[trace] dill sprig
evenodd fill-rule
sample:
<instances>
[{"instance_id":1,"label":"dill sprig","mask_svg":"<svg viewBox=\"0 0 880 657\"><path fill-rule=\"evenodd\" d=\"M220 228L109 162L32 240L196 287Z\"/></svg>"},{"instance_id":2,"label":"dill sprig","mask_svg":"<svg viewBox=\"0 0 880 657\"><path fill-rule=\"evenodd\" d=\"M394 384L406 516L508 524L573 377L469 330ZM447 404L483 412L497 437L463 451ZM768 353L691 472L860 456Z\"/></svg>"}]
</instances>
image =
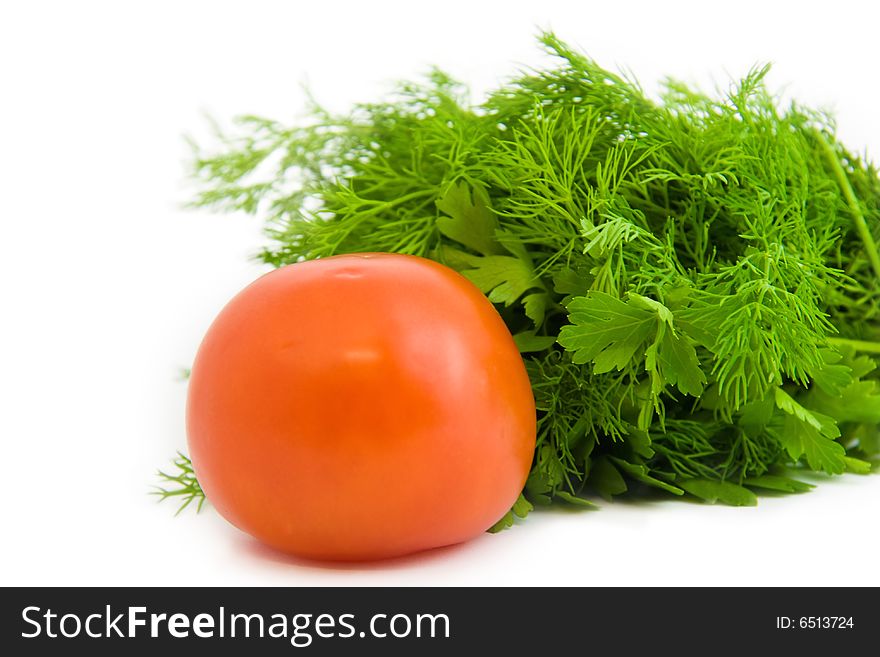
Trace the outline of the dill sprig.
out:
<instances>
[{"instance_id":1,"label":"dill sprig","mask_svg":"<svg viewBox=\"0 0 880 657\"><path fill-rule=\"evenodd\" d=\"M195 149L194 174L201 187L194 205L257 215L265 221L270 242L260 259L275 266L347 252L386 251L428 256L461 271L495 303L524 354L538 405L538 439L533 468L522 498L498 527L508 526L539 502L583 503L587 490L611 499L636 485L732 504L753 504L760 489L800 493L810 487L797 479L798 471L867 472L880 456L880 378L874 358L880 355L880 180L876 166L838 142L832 116L794 103L784 107L764 85L769 66L753 68L725 94L709 95L668 79L659 98L650 98L635 81L608 71L548 33L539 38L556 63L546 69L525 71L475 105L462 85L438 70L419 83L403 83L387 98L336 117L313 104L310 119L293 127L255 116L243 117L214 153ZM199 491L189 469L178 494Z\"/></svg>"},{"instance_id":2,"label":"dill sprig","mask_svg":"<svg viewBox=\"0 0 880 657\"><path fill-rule=\"evenodd\" d=\"M159 502L169 499L177 500L179 504L175 516L195 502L197 512L201 510L206 500L205 495L195 475L191 461L184 453L178 452L176 457L172 462L173 471L169 473L160 470L156 472L162 484L154 487L152 494L159 496Z\"/></svg>"}]
</instances>

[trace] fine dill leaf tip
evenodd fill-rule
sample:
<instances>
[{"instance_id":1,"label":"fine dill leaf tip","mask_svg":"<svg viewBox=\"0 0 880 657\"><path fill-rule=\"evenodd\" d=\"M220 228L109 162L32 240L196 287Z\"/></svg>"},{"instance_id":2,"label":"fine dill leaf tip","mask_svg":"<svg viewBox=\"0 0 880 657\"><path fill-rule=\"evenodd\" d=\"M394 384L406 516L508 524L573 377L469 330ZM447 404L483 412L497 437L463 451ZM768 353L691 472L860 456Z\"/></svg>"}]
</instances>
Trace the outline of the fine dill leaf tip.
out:
<instances>
[{"instance_id":1,"label":"fine dill leaf tip","mask_svg":"<svg viewBox=\"0 0 880 657\"><path fill-rule=\"evenodd\" d=\"M735 505L751 505L761 490L795 493L811 488L797 477L802 471L867 473L880 456L880 253L880 179L876 165L839 142L830 115L796 104L785 107L765 88L766 66L753 67L729 92L711 95L670 79L657 100L647 97L635 79L614 74L547 32L538 39L555 62L543 69L525 71L473 105L463 84L435 69L422 81L401 83L388 97L334 116L309 99L311 117L294 126L255 116L241 118L208 149L196 145L192 172L200 188L194 205L260 216L269 242L259 258L274 266L344 253L386 251L430 257L463 273L494 302L524 355L538 408L538 438L532 470L518 504L493 529L509 527L539 503L581 504L589 494L609 499L641 487ZM181 454L157 494L201 505L205 499L187 458Z\"/></svg>"},{"instance_id":2,"label":"fine dill leaf tip","mask_svg":"<svg viewBox=\"0 0 880 657\"><path fill-rule=\"evenodd\" d=\"M179 514L185 509L194 503L197 512L201 510L206 500L205 494L195 476L191 461L185 454L180 451L172 462L173 470L169 473L159 470L156 474L162 485L156 485L151 494L158 496L160 502L170 499L178 501L178 507L174 515Z\"/></svg>"}]
</instances>

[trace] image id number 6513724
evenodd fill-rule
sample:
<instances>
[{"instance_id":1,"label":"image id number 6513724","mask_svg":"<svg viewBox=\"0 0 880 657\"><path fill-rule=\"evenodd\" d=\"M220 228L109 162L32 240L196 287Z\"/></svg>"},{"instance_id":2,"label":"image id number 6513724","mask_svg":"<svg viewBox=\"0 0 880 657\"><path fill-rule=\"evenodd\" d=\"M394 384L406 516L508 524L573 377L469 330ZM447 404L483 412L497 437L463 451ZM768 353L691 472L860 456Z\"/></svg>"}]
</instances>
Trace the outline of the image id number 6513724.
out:
<instances>
[{"instance_id":1,"label":"image id number 6513724","mask_svg":"<svg viewBox=\"0 0 880 657\"><path fill-rule=\"evenodd\" d=\"M776 629L800 629L802 630L813 629L841 630L854 628L854 622L853 617L841 616L776 616Z\"/></svg>"}]
</instances>

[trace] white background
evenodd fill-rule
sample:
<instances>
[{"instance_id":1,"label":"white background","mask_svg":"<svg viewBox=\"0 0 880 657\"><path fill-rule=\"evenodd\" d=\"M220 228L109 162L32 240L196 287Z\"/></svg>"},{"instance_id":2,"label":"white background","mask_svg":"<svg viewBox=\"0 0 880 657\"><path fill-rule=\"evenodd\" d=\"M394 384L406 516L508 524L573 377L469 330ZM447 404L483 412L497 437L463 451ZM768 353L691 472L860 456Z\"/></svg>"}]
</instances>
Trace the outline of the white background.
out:
<instances>
[{"instance_id":1,"label":"white background","mask_svg":"<svg viewBox=\"0 0 880 657\"><path fill-rule=\"evenodd\" d=\"M854 148L880 155L878 9L870 2L486 2L434 2L34 2L4 3L0 12L0 314L0 436L2 440L0 585L311 584L499 585L764 584L880 584L875 556L880 540L880 477L841 477L804 496L762 499L758 508L738 509L679 502L617 502L590 513L538 512L516 529L454 547L390 562L340 566L305 563L268 551L229 526L212 511L172 518L173 509L147 496L154 470L185 445L183 422L185 385L176 380L178 369L189 365L203 331L226 300L265 269L248 259L263 244L258 220L181 210L193 191L187 187L185 134L205 134L205 111L223 120L244 112L291 120L304 108L304 81L328 108L343 111L353 102L375 100L395 79L416 76L435 63L474 87L475 98L522 66L544 63L533 39L539 27L550 27L609 67L628 67L651 92L663 75L723 86L758 62L775 62L768 83L788 96L836 110L843 140Z\"/></svg>"}]
</instances>

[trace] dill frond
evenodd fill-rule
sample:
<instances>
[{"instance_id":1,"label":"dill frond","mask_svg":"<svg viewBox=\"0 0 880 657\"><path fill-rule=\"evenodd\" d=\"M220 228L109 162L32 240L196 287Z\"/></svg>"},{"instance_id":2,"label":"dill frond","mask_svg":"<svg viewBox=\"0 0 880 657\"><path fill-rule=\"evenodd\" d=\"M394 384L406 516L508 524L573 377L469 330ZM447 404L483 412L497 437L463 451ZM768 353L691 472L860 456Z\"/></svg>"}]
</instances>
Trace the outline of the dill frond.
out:
<instances>
[{"instance_id":1,"label":"dill frond","mask_svg":"<svg viewBox=\"0 0 880 657\"><path fill-rule=\"evenodd\" d=\"M178 501L178 506L175 515L179 514L185 509L194 503L197 512L201 510L206 501L205 495L195 475L191 461L185 454L180 451L172 462L173 470L169 473L162 471L157 471L157 475L161 481L161 485L156 485L152 494L158 496L160 502L170 499Z\"/></svg>"}]
</instances>

